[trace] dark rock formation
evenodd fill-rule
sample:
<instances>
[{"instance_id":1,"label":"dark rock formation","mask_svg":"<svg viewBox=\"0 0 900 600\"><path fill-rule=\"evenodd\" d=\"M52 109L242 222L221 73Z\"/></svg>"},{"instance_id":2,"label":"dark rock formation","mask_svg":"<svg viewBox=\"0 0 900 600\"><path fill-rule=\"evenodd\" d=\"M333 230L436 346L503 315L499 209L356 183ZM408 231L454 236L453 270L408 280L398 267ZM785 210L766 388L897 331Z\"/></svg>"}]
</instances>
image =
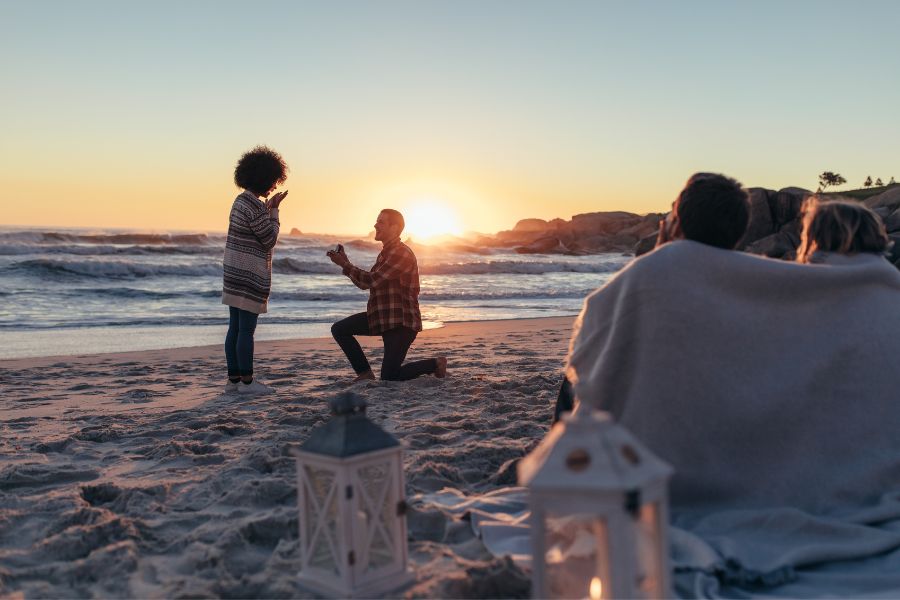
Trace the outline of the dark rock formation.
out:
<instances>
[{"instance_id":1,"label":"dark rock formation","mask_svg":"<svg viewBox=\"0 0 900 600\"><path fill-rule=\"evenodd\" d=\"M888 258L894 265L900 268L900 184L892 187L879 195L868 198L863 202L868 206L880 214L883 219L890 238L894 243Z\"/></svg>"},{"instance_id":2,"label":"dark rock formation","mask_svg":"<svg viewBox=\"0 0 900 600\"><path fill-rule=\"evenodd\" d=\"M883 219L886 227L888 231L896 231L900 230L900 208L899 208L893 212Z\"/></svg>"},{"instance_id":3,"label":"dark rock formation","mask_svg":"<svg viewBox=\"0 0 900 600\"><path fill-rule=\"evenodd\" d=\"M563 219L559 218L553 218L548 224L551 229L557 230L563 228L567 225L567 221Z\"/></svg>"},{"instance_id":4,"label":"dark rock formation","mask_svg":"<svg viewBox=\"0 0 900 600\"><path fill-rule=\"evenodd\" d=\"M476 246L513 248L517 253L588 254L607 252L633 252L636 256L648 252L655 246L659 223L667 215L656 213L641 215L619 211L578 214L570 220L554 219L548 222L542 219L521 219L512 230L502 231L493 236L480 236L471 242ZM788 187L777 191L750 187L750 221L747 232L737 248L741 250L771 257L793 260L800 242L802 204L814 193L802 188ZM881 216L891 237L896 241L890 260L900 267L900 184L863 201Z\"/></svg>"},{"instance_id":5,"label":"dark rock formation","mask_svg":"<svg viewBox=\"0 0 900 600\"><path fill-rule=\"evenodd\" d=\"M868 198L863 202L869 207L875 209L882 207L886 207L892 212L900 208L900 185L892 186L886 191L878 195Z\"/></svg>"},{"instance_id":6,"label":"dark rock formation","mask_svg":"<svg viewBox=\"0 0 900 600\"><path fill-rule=\"evenodd\" d=\"M765 237L750 244L744 247L744 251L775 258L793 259L796 254L796 250L799 245L799 238L788 231L784 230Z\"/></svg>"},{"instance_id":7,"label":"dark rock formation","mask_svg":"<svg viewBox=\"0 0 900 600\"><path fill-rule=\"evenodd\" d=\"M640 215L619 211L578 214L569 221L554 219L548 222L540 219L526 219L519 221L513 229L499 232L490 240L480 238L479 243L495 247L511 247L522 254L535 253L587 254L605 252L630 252L640 239L656 232L661 214Z\"/></svg>"},{"instance_id":8,"label":"dark rock formation","mask_svg":"<svg viewBox=\"0 0 900 600\"><path fill-rule=\"evenodd\" d=\"M542 219L532 218L526 218L528 219L523 219L517 222L513 229L514 232L534 232L538 231L542 232L550 229L548 222Z\"/></svg>"},{"instance_id":9,"label":"dark rock formation","mask_svg":"<svg viewBox=\"0 0 900 600\"><path fill-rule=\"evenodd\" d=\"M799 217L803 203L808 198L814 194L811 191L800 188L790 187L774 192L768 191L768 197L773 223L776 230L790 223Z\"/></svg>"},{"instance_id":10,"label":"dark rock formation","mask_svg":"<svg viewBox=\"0 0 900 600\"><path fill-rule=\"evenodd\" d=\"M301 231L297 228L295 227L290 230L289 236L299 236L303 235Z\"/></svg>"},{"instance_id":11,"label":"dark rock formation","mask_svg":"<svg viewBox=\"0 0 900 600\"><path fill-rule=\"evenodd\" d=\"M750 223L742 243L748 240L759 240L775 233L775 227L768 197L768 190L761 188L749 188L750 201Z\"/></svg>"},{"instance_id":12,"label":"dark rock formation","mask_svg":"<svg viewBox=\"0 0 900 600\"><path fill-rule=\"evenodd\" d=\"M515 248L516 252L521 254L552 253L568 253L570 249L556 236L546 236L533 241L523 246L519 246Z\"/></svg>"},{"instance_id":13,"label":"dark rock formation","mask_svg":"<svg viewBox=\"0 0 900 600\"><path fill-rule=\"evenodd\" d=\"M639 216L631 213L616 211L614 212L601 212L581 214L573 216L568 228L576 235L587 235L610 234L615 233L633 224L641 219Z\"/></svg>"},{"instance_id":14,"label":"dark rock formation","mask_svg":"<svg viewBox=\"0 0 900 600\"><path fill-rule=\"evenodd\" d=\"M750 221L747 232L738 247L741 250L776 258L792 259L799 243L801 209L804 202L813 193L802 188L790 187L777 191L755 188L750 188Z\"/></svg>"}]
</instances>

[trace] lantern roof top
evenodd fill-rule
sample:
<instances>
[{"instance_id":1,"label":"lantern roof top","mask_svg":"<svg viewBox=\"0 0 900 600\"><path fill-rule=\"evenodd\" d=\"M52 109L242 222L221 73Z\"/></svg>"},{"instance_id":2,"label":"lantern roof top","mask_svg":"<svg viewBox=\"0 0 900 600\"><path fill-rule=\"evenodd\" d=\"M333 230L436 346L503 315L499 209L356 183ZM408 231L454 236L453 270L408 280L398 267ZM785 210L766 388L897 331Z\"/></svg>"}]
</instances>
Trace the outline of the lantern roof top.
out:
<instances>
[{"instance_id":1,"label":"lantern roof top","mask_svg":"<svg viewBox=\"0 0 900 600\"><path fill-rule=\"evenodd\" d=\"M329 404L332 411L332 418L312 431L307 439L298 449L302 451L342 458L398 446L400 442L393 436L368 419L365 413L366 403L364 398L352 392L343 392L330 400Z\"/></svg>"},{"instance_id":2,"label":"lantern roof top","mask_svg":"<svg viewBox=\"0 0 900 600\"><path fill-rule=\"evenodd\" d=\"M615 423L608 413L597 411L582 411L567 415L554 427L533 452L520 461L518 468L519 483L535 490L548 489L607 492L627 491L665 482L673 472L672 468L657 457L621 425Z\"/></svg>"}]
</instances>

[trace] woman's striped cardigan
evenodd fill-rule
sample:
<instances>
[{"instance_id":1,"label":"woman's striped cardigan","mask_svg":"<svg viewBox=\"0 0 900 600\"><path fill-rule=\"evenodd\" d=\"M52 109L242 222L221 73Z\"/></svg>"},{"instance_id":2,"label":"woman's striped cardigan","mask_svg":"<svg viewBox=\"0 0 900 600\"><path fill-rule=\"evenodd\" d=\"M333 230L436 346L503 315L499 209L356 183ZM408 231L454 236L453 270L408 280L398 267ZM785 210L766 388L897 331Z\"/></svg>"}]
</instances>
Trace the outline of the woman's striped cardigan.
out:
<instances>
[{"instance_id":1,"label":"woman's striped cardigan","mask_svg":"<svg viewBox=\"0 0 900 600\"><path fill-rule=\"evenodd\" d=\"M279 229L278 210L269 212L264 204L252 193L245 190L235 199L230 215L223 267L224 274L222 303L227 305L258 314L265 313L271 286L272 260L272 251L277 240Z\"/></svg>"}]
</instances>

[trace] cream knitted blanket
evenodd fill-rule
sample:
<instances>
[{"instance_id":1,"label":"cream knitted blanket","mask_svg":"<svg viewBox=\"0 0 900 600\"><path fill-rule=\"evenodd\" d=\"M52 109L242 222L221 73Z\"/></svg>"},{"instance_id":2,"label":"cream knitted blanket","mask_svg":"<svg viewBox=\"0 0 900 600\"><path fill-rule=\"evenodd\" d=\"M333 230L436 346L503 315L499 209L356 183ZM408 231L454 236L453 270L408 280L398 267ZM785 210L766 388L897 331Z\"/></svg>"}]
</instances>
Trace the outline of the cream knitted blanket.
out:
<instances>
[{"instance_id":1,"label":"cream knitted blanket","mask_svg":"<svg viewBox=\"0 0 900 600\"><path fill-rule=\"evenodd\" d=\"M582 403L608 411L676 470L670 487L673 521L673 555L678 593L683 596L775 595L802 597L827 595L900 594L900 273L880 256L862 255L827 265L797 265L680 240L636 260L588 298L577 322L567 369Z\"/></svg>"},{"instance_id":2,"label":"cream knitted blanket","mask_svg":"<svg viewBox=\"0 0 900 600\"><path fill-rule=\"evenodd\" d=\"M635 261L587 299L576 325L568 365L579 399L609 412L673 467L672 505L692 508L794 506L818 512L873 501L891 486L900 487L900 272L878 255L861 255L840 265L800 265L714 248L687 240L666 245Z\"/></svg>"}]
</instances>

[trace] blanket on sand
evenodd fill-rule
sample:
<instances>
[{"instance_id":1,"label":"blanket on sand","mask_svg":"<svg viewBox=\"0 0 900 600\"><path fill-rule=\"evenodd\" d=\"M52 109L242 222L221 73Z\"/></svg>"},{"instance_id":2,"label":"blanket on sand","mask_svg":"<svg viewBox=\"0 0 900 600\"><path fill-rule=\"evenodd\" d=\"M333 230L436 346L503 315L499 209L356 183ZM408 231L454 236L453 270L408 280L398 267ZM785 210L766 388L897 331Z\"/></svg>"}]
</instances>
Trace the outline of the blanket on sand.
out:
<instances>
[{"instance_id":1,"label":"blanket on sand","mask_svg":"<svg viewBox=\"0 0 900 600\"><path fill-rule=\"evenodd\" d=\"M635 261L587 299L575 329L567 370L584 405L607 411L675 469L670 490L679 594L707 596L743 594L793 596L900 593L900 380L896 373L900 351L900 273L880 256L863 255L825 265L799 265L716 248L689 241L672 242ZM799 570L804 568L806 578L798 584Z\"/></svg>"},{"instance_id":2,"label":"blanket on sand","mask_svg":"<svg viewBox=\"0 0 900 600\"><path fill-rule=\"evenodd\" d=\"M887 493L875 506L840 515L820 517L790 508L726 511L684 521L669 529L671 562L675 572L674 583L677 596L683 598L814 598L822 597L900 598L900 495ZM468 496L458 490L448 489L412 498L420 510L437 509L449 517L466 519L485 547L497 557L507 556L526 573L531 567L530 513L525 488L500 488L482 495Z\"/></svg>"}]
</instances>

